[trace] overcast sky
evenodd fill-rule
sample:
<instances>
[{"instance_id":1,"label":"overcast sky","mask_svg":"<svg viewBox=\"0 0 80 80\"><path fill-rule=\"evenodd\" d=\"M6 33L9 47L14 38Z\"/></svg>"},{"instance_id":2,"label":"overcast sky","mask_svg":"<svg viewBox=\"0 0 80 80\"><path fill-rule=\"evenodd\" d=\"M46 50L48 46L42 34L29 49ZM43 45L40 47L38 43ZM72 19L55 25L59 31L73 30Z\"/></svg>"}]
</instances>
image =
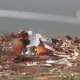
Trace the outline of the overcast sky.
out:
<instances>
[{"instance_id":1,"label":"overcast sky","mask_svg":"<svg viewBox=\"0 0 80 80\"><path fill-rule=\"evenodd\" d=\"M59 15L71 17L76 17L77 10L78 12L80 9L80 0L0 0L0 10L14 10L19 11L30 12L46 14ZM18 30L18 28L22 28L27 30L32 29L48 35L54 37L54 36L69 35L67 34L75 36L77 35L78 37L80 34L80 25L72 24L63 23L55 22L42 21L38 20L32 20L24 19L26 20L20 19L5 18L1 17L3 18L0 17L0 31L7 31L11 32L12 30L17 32Z\"/></svg>"}]
</instances>

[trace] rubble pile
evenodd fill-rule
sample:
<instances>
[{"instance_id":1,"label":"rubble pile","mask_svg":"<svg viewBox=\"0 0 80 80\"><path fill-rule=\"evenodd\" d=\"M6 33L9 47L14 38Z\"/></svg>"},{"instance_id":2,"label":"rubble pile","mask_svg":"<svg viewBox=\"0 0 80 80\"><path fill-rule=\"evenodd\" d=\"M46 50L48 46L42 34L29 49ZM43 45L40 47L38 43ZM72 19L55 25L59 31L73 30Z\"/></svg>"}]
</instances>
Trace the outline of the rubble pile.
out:
<instances>
[{"instance_id":1,"label":"rubble pile","mask_svg":"<svg viewBox=\"0 0 80 80\"><path fill-rule=\"evenodd\" d=\"M16 56L17 55L13 56L11 56L7 53L11 53L9 52L12 51L14 55L15 54L14 47L14 45L12 41L15 39L22 39L21 41L25 40L21 38L23 37L14 37L17 36L13 34L13 33L9 35L3 36L1 37L0 44L0 52L1 50L0 55L1 55L0 58L0 75L4 74L4 73L8 75L33 75L33 74L37 75L37 74L39 75L43 73L44 74L49 74L47 68L47 67L52 68L60 66L63 66L71 68L75 66L78 68L79 68L80 64L79 66L80 56L80 38L76 37L65 36L65 37L55 39L47 37L47 36L37 33L33 34L32 31L27 31L28 34L30 38L30 43L27 44L29 45L26 45L26 50L22 49L20 55ZM41 50L43 50L43 52L39 53L36 55L37 52L36 51L38 47L38 46L42 46ZM44 49L45 47L46 49L45 51L49 51L50 52L44 52ZM19 32L18 36L20 34ZM43 70L46 69L46 71ZM27 37L26 39L28 39ZM25 44L27 43L23 43ZM39 50L38 52L40 52ZM36 66L36 70L35 68Z\"/></svg>"}]
</instances>

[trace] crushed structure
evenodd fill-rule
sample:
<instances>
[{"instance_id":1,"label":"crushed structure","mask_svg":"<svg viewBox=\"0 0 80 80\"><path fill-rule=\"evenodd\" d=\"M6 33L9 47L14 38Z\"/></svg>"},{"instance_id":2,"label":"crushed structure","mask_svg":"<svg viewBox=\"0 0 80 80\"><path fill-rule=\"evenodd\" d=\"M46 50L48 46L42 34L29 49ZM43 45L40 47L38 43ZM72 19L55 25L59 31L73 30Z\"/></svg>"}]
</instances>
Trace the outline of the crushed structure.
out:
<instances>
[{"instance_id":1,"label":"crushed structure","mask_svg":"<svg viewBox=\"0 0 80 80\"><path fill-rule=\"evenodd\" d=\"M76 37L65 36L61 38L53 39L55 38L50 38L45 35L38 33L33 33L33 31L25 31L21 29L19 30L21 31L16 34L15 35L12 31L12 33L8 35L1 36L0 45L1 48L0 48L2 52L5 52L4 56L5 55L6 55L10 56L10 60L9 57L7 60L3 60L3 62L1 62L0 67L1 72L3 70L12 70L11 74L17 74L17 73L14 69L13 71L12 69L13 65L16 65L17 67L17 64L24 63L23 65L28 67L31 66L43 66L52 67L54 65L65 65L69 67L72 67L79 58L80 52L80 38ZM27 74L25 69L23 72L23 74Z\"/></svg>"}]
</instances>

